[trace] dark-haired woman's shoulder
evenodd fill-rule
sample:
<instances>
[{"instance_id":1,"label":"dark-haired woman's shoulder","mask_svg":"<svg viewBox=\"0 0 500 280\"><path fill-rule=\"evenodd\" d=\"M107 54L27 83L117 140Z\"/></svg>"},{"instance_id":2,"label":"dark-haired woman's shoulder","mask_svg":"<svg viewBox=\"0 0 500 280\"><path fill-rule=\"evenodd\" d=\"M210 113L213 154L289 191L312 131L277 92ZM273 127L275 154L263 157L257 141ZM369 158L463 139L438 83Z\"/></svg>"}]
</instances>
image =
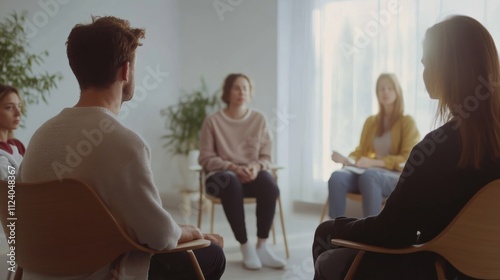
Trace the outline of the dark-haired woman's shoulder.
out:
<instances>
[{"instance_id":1,"label":"dark-haired woman's shoulder","mask_svg":"<svg viewBox=\"0 0 500 280\"><path fill-rule=\"evenodd\" d=\"M431 131L425 135L424 140L432 141L439 144L443 143L447 141L458 142L459 140L459 134L458 130L454 125L454 123L450 121L435 129Z\"/></svg>"},{"instance_id":2,"label":"dark-haired woman's shoulder","mask_svg":"<svg viewBox=\"0 0 500 280\"><path fill-rule=\"evenodd\" d=\"M252 109L254 108L250 109L251 110L251 114L255 116L254 117L258 118L267 119L266 115L261 111L256 109Z\"/></svg>"},{"instance_id":3,"label":"dark-haired woman's shoulder","mask_svg":"<svg viewBox=\"0 0 500 280\"><path fill-rule=\"evenodd\" d=\"M253 121L255 121L261 123L267 123L269 122L269 118L266 115L266 114L259 110L251 109L250 108L250 113L249 118ZM277 114L274 118L273 116L273 121L280 122L285 120L281 120L280 117L283 118L285 117L278 115Z\"/></svg>"},{"instance_id":4,"label":"dark-haired woman's shoulder","mask_svg":"<svg viewBox=\"0 0 500 280\"><path fill-rule=\"evenodd\" d=\"M13 145L16 146L21 154L24 154L25 150L25 146L24 145L20 140L13 138L8 140L8 143Z\"/></svg>"},{"instance_id":5,"label":"dark-haired woman's shoulder","mask_svg":"<svg viewBox=\"0 0 500 280\"><path fill-rule=\"evenodd\" d=\"M223 119L223 109L222 109L220 110L219 110L210 114L206 115L205 119L203 121L204 124L213 123L213 122L217 122L217 120Z\"/></svg>"}]
</instances>

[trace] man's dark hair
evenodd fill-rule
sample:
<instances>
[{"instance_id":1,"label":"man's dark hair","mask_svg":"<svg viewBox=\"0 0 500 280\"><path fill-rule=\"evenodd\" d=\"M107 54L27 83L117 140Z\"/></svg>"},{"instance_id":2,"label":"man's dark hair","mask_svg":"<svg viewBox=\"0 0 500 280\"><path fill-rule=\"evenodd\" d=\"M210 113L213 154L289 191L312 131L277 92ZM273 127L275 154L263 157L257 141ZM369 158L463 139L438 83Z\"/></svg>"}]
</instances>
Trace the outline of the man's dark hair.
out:
<instances>
[{"instance_id":1,"label":"man's dark hair","mask_svg":"<svg viewBox=\"0 0 500 280\"><path fill-rule=\"evenodd\" d=\"M115 81L117 70L129 61L132 65L135 58L135 51L138 46L143 45L138 41L145 37L145 29L131 28L129 21L109 16L104 17L92 17L92 23L88 24L77 24L71 31L66 42L68 59L71 68L78 81L81 90L91 87L103 88L110 85Z\"/></svg>"}]
</instances>

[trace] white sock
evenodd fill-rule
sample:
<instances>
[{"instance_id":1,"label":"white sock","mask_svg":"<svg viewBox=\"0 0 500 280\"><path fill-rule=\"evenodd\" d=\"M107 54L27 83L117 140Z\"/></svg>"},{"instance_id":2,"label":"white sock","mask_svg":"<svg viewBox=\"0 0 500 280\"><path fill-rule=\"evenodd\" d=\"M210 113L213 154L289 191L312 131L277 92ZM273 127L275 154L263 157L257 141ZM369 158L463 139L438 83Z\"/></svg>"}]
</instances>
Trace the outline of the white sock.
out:
<instances>
[{"instance_id":1,"label":"white sock","mask_svg":"<svg viewBox=\"0 0 500 280\"><path fill-rule=\"evenodd\" d=\"M263 266L265 266L273 268L282 268L286 266L286 261L283 259L275 255L269 248L266 243L262 243L259 248L256 249L256 252Z\"/></svg>"},{"instance_id":2,"label":"white sock","mask_svg":"<svg viewBox=\"0 0 500 280\"><path fill-rule=\"evenodd\" d=\"M249 245L248 241L247 243L243 244L240 245L240 249L242 253L243 257L243 264L245 268L252 270L257 270L261 268L262 264L256 252L256 250L254 246Z\"/></svg>"}]
</instances>

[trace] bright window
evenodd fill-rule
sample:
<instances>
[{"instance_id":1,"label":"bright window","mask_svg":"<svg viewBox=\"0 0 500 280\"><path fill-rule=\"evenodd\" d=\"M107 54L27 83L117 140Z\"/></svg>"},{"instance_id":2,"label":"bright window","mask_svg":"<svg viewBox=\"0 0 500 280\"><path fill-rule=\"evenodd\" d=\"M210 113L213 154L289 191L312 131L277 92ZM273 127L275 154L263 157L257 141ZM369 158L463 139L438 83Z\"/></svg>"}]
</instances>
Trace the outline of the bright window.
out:
<instances>
[{"instance_id":1,"label":"bright window","mask_svg":"<svg viewBox=\"0 0 500 280\"><path fill-rule=\"evenodd\" d=\"M375 82L380 73L387 72L395 73L403 89L405 105L405 113L411 115L416 121L422 137L436 126L433 122L437 103L429 98L422 79L421 46L427 28L453 14L461 14L471 16L485 25L492 34L498 46L500 42L500 27L497 20L500 16L500 1L494 0L463 1L451 0L380 0L320 1L284 0L280 2L279 54L279 88L284 89L279 91L278 106L286 107L295 118L278 139L277 145L283 145L278 150L278 159L284 158L289 169L287 177L292 199L310 201L323 201L327 192L327 180L337 166L332 163L330 156L333 149L347 155L358 145L363 124L367 117L379 111L375 92Z\"/></svg>"}]
</instances>

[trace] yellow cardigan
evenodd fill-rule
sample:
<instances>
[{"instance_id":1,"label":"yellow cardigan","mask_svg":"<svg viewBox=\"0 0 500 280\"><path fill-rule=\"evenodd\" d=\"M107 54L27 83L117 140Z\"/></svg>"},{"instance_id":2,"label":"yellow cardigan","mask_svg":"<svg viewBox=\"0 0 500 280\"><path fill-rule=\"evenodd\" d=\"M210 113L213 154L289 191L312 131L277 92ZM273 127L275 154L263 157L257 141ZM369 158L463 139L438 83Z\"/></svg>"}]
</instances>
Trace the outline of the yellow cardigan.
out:
<instances>
[{"instance_id":1,"label":"yellow cardigan","mask_svg":"<svg viewBox=\"0 0 500 280\"><path fill-rule=\"evenodd\" d=\"M392 136L391 141L390 154L380 159L385 162L385 168L389 170L401 170L399 165L407 160L412 148L420 141L420 135L412 116L407 115L402 117L392 126L391 131ZM360 159L362 156L374 159L376 155L373 144L377 126L377 116L375 115L369 117L365 122L362 132L359 146L348 156L356 160Z\"/></svg>"}]
</instances>

